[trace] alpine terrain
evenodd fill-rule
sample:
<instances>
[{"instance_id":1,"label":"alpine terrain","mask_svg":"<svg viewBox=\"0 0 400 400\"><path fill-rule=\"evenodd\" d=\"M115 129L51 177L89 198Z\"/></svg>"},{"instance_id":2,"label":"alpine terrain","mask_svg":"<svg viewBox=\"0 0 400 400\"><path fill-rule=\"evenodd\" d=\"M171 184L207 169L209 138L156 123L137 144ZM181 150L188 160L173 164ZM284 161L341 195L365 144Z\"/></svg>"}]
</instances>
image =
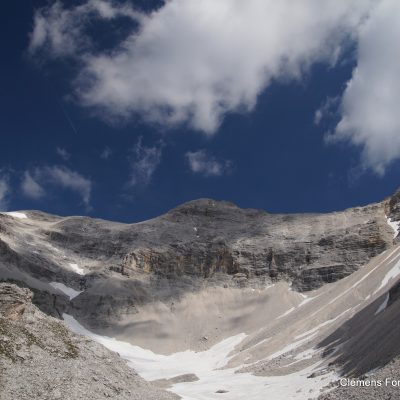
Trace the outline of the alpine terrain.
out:
<instances>
[{"instance_id":1,"label":"alpine terrain","mask_svg":"<svg viewBox=\"0 0 400 400\"><path fill-rule=\"evenodd\" d=\"M51 399L183 399L187 400L220 399L278 400L295 399L400 399L400 195L399 191L382 202L326 214L301 214L279 215L251 209L241 209L228 202L201 199L184 204L155 219L133 224L118 223L84 217L60 217L37 211L4 212L0 216L0 400Z\"/></svg>"}]
</instances>

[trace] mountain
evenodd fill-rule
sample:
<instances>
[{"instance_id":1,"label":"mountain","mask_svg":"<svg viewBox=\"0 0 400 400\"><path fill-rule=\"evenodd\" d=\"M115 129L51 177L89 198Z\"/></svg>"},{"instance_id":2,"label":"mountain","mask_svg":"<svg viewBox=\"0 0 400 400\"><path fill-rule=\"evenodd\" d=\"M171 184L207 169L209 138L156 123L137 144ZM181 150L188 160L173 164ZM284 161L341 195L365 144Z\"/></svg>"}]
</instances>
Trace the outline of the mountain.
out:
<instances>
[{"instance_id":1,"label":"mountain","mask_svg":"<svg viewBox=\"0 0 400 400\"><path fill-rule=\"evenodd\" d=\"M241 209L230 203L201 199L184 204L157 218L134 224L124 224L83 217L59 217L36 211L24 211L0 214L0 279L31 290L33 306L39 308L33 319L64 319L67 327L117 352L144 378L156 385L187 399L239 398L262 399L267 393L272 400L286 398L305 399L318 397L320 389L334 388L340 376L359 377L397 361L399 306L400 250L398 230L400 222L400 191L379 203L327 214L270 214L260 210ZM323 396L340 396L344 388L338 388Z\"/></svg>"}]
</instances>

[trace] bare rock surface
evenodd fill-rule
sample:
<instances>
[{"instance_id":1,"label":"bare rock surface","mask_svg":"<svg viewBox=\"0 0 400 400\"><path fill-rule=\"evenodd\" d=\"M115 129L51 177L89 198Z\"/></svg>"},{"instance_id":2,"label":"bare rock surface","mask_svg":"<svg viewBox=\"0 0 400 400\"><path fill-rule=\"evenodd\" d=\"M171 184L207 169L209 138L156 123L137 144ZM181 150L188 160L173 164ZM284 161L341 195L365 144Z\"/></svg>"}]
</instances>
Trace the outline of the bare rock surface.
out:
<instances>
[{"instance_id":1,"label":"bare rock surface","mask_svg":"<svg viewBox=\"0 0 400 400\"><path fill-rule=\"evenodd\" d=\"M231 203L206 199L202 199L186 203L155 219L134 224L124 224L83 217L58 217L35 211L24 211L25 219L0 213L0 279L19 281L38 291L34 302L45 311L59 316L66 310L62 301L48 301L51 295L61 296L60 291L49 287L49 283L61 283L81 293L70 301L70 312L94 328L114 325L123 319L136 314L140 306L157 301L170 305L187 293L200 290L205 287L262 288L272 283L284 280L300 291L309 291L344 278L358 269L372 258L393 245L393 229L387 224L387 215L394 221L399 220L400 196L399 192L381 203L326 214L299 214L289 215L269 214L261 210L241 209ZM46 291L49 295L39 295Z\"/></svg>"},{"instance_id":2,"label":"bare rock surface","mask_svg":"<svg viewBox=\"0 0 400 400\"><path fill-rule=\"evenodd\" d=\"M69 331L62 322L44 314L31 303L32 294L29 290L20 288L14 285L2 283L0 287L0 400L31 400L60 399L65 400L134 399L140 400L147 399L158 400L177 399L177 396L156 388L139 377L119 356L100 345Z\"/></svg>"}]
</instances>

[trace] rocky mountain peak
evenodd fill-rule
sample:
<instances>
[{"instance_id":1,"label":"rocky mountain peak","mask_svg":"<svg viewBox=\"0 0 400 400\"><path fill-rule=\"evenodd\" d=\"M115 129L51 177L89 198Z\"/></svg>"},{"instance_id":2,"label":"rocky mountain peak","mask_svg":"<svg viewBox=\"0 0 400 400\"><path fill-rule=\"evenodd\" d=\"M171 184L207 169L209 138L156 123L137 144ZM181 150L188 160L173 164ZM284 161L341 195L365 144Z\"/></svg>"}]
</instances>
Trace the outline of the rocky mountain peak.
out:
<instances>
[{"instance_id":1,"label":"rocky mountain peak","mask_svg":"<svg viewBox=\"0 0 400 400\"><path fill-rule=\"evenodd\" d=\"M391 218L396 221L400 221L400 188L391 196L390 196L387 202L387 216Z\"/></svg>"},{"instance_id":2,"label":"rocky mountain peak","mask_svg":"<svg viewBox=\"0 0 400 400\"><path fill-rule=\"evenodd\" d=\"M190 216L198 216L211 217L216 215L220 215L227 214L234 212L240 212L241 209L233 203L226 201L220 201L207 198L202 198L196 200L190 201L182 204L172 209L168 214L180 214Z\"/></svg>"}]
</instances>

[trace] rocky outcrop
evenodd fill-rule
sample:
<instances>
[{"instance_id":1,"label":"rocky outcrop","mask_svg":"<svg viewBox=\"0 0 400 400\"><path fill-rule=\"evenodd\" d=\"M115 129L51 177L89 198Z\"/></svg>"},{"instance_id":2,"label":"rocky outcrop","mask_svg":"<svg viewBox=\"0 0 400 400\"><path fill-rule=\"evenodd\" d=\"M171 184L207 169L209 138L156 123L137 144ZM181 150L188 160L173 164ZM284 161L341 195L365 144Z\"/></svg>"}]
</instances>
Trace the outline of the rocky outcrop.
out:
<instances>
[{"instance_id":1,"label":"rocky outcrop","mask_svg":"<svg viewBox=\"0 0 400 400\"><path fill-rule=\"evenodd\" d=\"M0 400L43 400L47 399L94 400L104 399L137 400L147 399L158 400L177 399L177 396L154 387L141 378L120 359L118 355L87 339L72 333L59 321L44 314L31 304L32 293L15 285L2 283L0 287Z\"/></svg>"},{"instance_id":2,"label":"rocky outcrop","mask_svg":"<svg viewBox=\"0 0 400 400\"><path fill-rule=\"evenodd\" d=\"M11 321L16 321L20 320L25 311L27 304L29 304L33 296L33 294L27 289L22 289L14 285L2 284L0 287L0 316Z\"/></svg>"},{"instance_id":3,"label":"rocky outcrop","mask_svg":"<svg viewBox=\"0 0 400 400\"><path fill-rule=\"evenodd\" d=\"M387 216L392 222L397 223L397 226L400 227L400 189L398 189L395 194L388 199L385 206L385 211ZM400 235L398 234L397 234L394 239L395 243L399 243L400 241Z\"/></svg>"}]
</instances>

